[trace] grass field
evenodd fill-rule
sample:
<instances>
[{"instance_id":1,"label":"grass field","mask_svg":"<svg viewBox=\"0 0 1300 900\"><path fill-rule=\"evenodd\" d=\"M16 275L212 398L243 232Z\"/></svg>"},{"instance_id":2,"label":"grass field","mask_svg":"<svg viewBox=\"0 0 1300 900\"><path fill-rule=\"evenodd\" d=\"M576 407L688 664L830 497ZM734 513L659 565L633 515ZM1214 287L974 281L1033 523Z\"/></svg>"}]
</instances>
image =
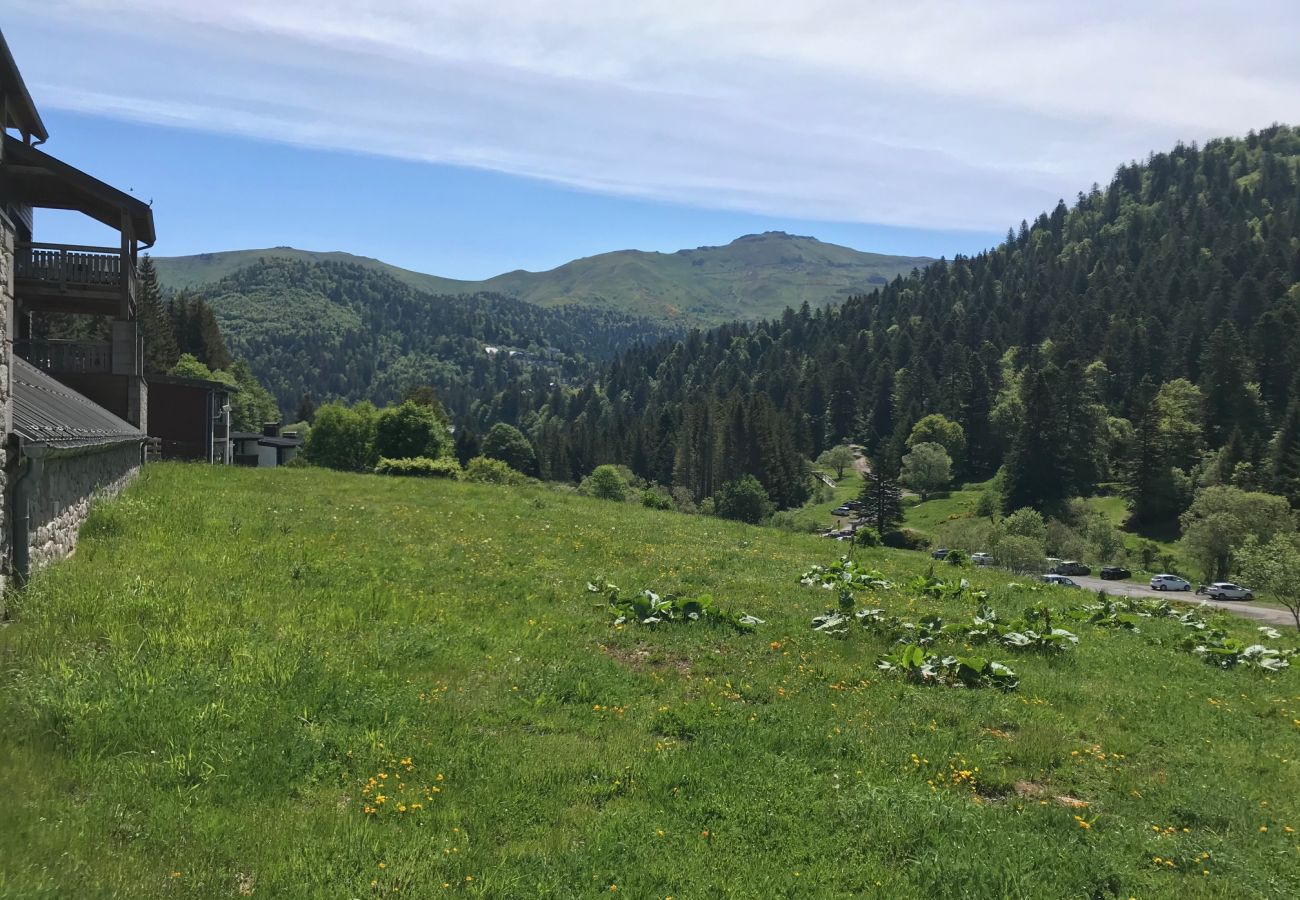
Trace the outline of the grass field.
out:
<instances>
[{"instance_id":1,"label":"grass field","mask_svg":"<svg viewBox=\"0 0 1300 900\"><path fill-rule=\"evenodd\" d=\"M906 503L904 511L904 525L930 536L934 535L938 526L947 521L973 515L986 483L972 483L949 492L948 496L919 502L919 498L914 502Z\"/></svg>"},{"instance_id":2,"label":"grass field","mask_svg":"<svg viewBox=\"0 0 1300 900\"><path fill-rule=\"evenodd\" d=\"M822 539L555 493L297 470L242 470L155 464L121 499L96 509L74 557L41 575L9 604L12 620L0 632L1 896L8 897L652 897L1300 897L1300 672L1221 671L1174 647L1183 629L1171 620L1142 620L1140 634L1078 624L1079 648L1057 658L998 653L1022 678L1018 692L912 686L874 667L885 643L861 628L842 641L809 630L831 594L796 583L810 563L829 563L841 546ZM750 635L708 624L619 627L585 581L600 574L626 588L701 593L767 622ZM898 616L970 617L969 600L935 601L898 586L875 599ZM966 573L1007 617L1031 602L994 571ZM916 575L917 554L872 552L861 558L897 582ZM1088 598L1050 588L1031 596L1060 606Z\"/></svg>"}]
</instances>

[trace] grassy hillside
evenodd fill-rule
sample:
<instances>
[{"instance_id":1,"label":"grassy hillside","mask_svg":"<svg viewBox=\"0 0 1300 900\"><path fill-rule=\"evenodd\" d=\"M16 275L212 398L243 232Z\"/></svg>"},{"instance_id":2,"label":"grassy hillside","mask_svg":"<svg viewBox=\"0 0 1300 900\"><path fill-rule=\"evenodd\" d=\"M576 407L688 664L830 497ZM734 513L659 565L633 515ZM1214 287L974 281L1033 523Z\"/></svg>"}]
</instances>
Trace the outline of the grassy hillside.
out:
<instances>
[{"instance_id":1,"label":"grassy hillside","mask_svg":"<svg viewBox=\"0 0 1300 900\"><path fill-rule=\"evenodd\" d=\"M867 253L805 237L772 232L741 237L727 245L664 253L624 250L575 260L545 272L513 271L480 281L460 281L412 272L375 260L342 253L317 253L289 248L235 251L156 260L163 284L179 289L218 280L263 258L351 262L378 269L419 290L437 294L492 292L548 307L574 303L610 309L678 324L696 325L768 318L806 301L814 306L825 305L873 288L933 261L923 257L904 257Z\"/></svg>"},{"instance_id":2,"label":"grassy hillside","mask_svg":"<svg viewBox=\"0 0 1300 900\"><path fill-rule=\"evenodd\" d=\"M0 895L16 897L424 896L535 897L854 897L873 894L907 897L1296 897L1300 890L1300 682L1297 674L1214 669L1174 646L1183 629L1170 619L1142 619L1139 634L1078 624L1079 648L1058 658L998 653L1022 678L1016 692L913 686L874 667L885 641L860 628L842 641L812 632L808 624L833 595L796 583L810 563L829 563L838 547L819 539L560 494L299 470L258 471L155 465L120 500L96 509L75 557L43 574L11 602L12 621L0 633L0 780L7 792L0 828ZM727 606L768 620L751 635L714 625L620 626L585 582L599 574L633 590L707 592ZM875 601L899 616L970 617L969 600L933 600L905 586L876 592ZM1028 596L993 572L968 573L1008 617L1035 601L1078 603L1079 595L1048 588ZM916 555L873 553L864 559L899 584L915 575Z\"/></svg>"}]
</instances>

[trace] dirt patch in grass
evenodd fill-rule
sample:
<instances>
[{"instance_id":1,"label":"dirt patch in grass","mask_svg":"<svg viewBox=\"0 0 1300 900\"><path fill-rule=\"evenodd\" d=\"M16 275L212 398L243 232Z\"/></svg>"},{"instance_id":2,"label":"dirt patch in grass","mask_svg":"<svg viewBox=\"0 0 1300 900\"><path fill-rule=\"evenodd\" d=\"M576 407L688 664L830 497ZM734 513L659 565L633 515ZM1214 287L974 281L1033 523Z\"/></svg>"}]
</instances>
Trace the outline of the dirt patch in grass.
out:
<instances>
[{"instance_id":1,"label":"dirt patch in grass","mask_svg":"<svg viewBox=\"0 0 1300 900\"><path fill-rule=\"evenodd\" d=\"M626 648L601 645L600 649L603 654L638 672L662 672L673 669L680 675L687 676L691 675L691 662L685 657L668 658L652 652L644 647Z\"/></svg>"}]
</instances>

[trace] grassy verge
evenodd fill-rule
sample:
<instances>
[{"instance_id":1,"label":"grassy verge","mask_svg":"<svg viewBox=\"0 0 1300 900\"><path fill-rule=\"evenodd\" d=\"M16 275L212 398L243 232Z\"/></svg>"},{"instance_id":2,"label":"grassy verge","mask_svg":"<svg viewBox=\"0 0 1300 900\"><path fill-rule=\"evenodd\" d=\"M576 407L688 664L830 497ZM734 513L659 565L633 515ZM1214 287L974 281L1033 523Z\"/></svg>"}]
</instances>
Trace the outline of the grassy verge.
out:
<instances>
[{"instance_id":1,"label":"grassy verge","mask_svg":"<svg viewBox=\"0 0 1300 900\"><path fill-rule=\"evenodd\" d=\"M906 897L1291 897L1300 895L1300 688L1297 672L1220 671L1174 648L1181 628L1169 620L1143 620L1140 633L1079 626L1080 647L1058 658L997 653L1021 675L1019 692L914 687L874 669L883 640L861 630L839 641L808 630L830 595L795 583L809 563L829 563L841 547L817 538L551 493L296 470L263 471L156 465L120 499L96 510L74 558L41 575L12 604L13 621L0 632L0 781L6 788L0 827L0 895L16 897L428 896L533 897L852 897L886 893ZM752 635L709 625L619 627L584 583L598 574L630 589L709 593L724 605L768 620ZM892 614L970 617L974 604L892 589L877 598ZM1008 616L1029 602L996 572L965 573ZM863 557L896 582L916 575L917 555L876 551ZM1060 606L1083 598L1052 588L1032 596Z\"/></svg>"}]
</instances>

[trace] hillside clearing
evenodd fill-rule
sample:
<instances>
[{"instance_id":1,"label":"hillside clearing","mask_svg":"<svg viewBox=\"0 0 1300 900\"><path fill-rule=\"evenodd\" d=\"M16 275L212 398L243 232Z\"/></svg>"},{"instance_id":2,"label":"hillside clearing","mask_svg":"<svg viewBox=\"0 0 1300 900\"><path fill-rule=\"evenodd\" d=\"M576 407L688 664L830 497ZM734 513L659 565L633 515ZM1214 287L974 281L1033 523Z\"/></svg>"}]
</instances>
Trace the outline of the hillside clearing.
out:
<instances>
[{"instance_id":1,"label":"hillside clearing","mask_svg":"<svg viewBox=\"0 0 1300 900\"><path fill-rule=\"evenodd\" d=\"M835 597L796 582L811 563L829 564L843 547L823 539L552 493L297 470L240 470L156 464L122 498L95 511L75 557L41 576L11 604L12 622L0 632L5 730L0 740L0 775L10 796L0 826L0 895L25 897L458 894L487 897L698 896L1168 896L1293 897L1300 893L1300 690L1297 674L1216 669L1176 647L1183 630L1172 620L1142 620L1139 633L1078 624L1079 647L1056 657L996 652L1021 678L1016 692L916 687L874 668L887 643L861 628L840 641L808 628ZM703 625L616 626L602 599L584 588L600 575L625 589L712 595L723 606L767 620L752 634ZM873 552L859 558L899 585L874 597L892 615L969 620L976 605L961 596L937 601L903 585L918 574L916 554ZM1088 599L1075 592L1013 590L1004 572L963 572L1009 618L1039 600L1058 607ZM1234 620L1224 626L1253 641L1255 630Z\"/></svg>"}]
</instances>

